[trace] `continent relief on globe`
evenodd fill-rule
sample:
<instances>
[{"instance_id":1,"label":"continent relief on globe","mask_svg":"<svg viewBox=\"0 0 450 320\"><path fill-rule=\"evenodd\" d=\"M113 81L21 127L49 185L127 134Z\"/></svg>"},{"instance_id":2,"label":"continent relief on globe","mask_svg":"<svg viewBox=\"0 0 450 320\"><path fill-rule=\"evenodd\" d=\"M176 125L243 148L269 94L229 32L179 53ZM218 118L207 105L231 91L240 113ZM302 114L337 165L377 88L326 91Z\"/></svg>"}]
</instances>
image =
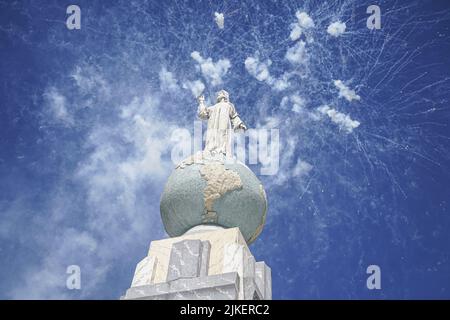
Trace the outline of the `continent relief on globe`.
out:
<instances>
[{"instance_id":1,"label":"continent relief on globe","mask_svg":"<svg viewBox=\"0 0 450 320\"><path fill-rule=\"evenodd\" d=\"M182 162L172 173L167 182L161 198L161 216L167 233L171 236L181 236L190 229L199 225L215 225L230 228L238 227L248 243L253 242L261 232L266 219L267 205L267 199L262 184L253 172L244 164L236 160L229 161L223 158L204 157L200 154L192 156Z\"/></svg>"},{"instance_id":2,"label":"continent relief on globe","mask_svg":"<svg viewBox=\"0 0 450 320\"><path fill-rule=\"evenodd\" d=\"M207 184L206 188L204 190L204 195L205 209L209 212L214 212L213 206L215 201L221 197L227 192L240 189L242 188L242 183L239 174L227 168L221 164L212 163L204 165L200 170L201 177L206 180Z\"/></svg>"}]
</instances>

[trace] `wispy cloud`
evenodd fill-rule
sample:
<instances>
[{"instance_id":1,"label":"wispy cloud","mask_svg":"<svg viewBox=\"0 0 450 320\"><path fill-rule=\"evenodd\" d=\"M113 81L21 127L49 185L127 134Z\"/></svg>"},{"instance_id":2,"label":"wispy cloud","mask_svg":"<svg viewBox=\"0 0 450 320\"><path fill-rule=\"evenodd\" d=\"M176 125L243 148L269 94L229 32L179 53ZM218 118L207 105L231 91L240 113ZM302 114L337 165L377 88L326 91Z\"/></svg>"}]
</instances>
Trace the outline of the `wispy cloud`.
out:
<instances>
[{"instance_id":1,"label":"wispy cloud","mask_svg":"<svg viewBox=\"0 0 450 320\"><path fill-rule=\"evenodd\" d=\"M296 14L297 22L291 25L291 29L290 38L293 41L299 40L304 31L315 26L313 19L305 12L297 11Z\"/></svg>"},{"instance_id":2,"label":"wispy cloud","mask_svg":"<svg viewBox=\"0 0 450 320\"><path fill-rule=\"evenodd\" d=\"M335 37L337 37L341 35L345 32L346 28L346 24L343 22L337 21L330 24L327 29L327 33Z\"/></svg>"},{"instance_id":3,"label":"wispy cloud","mask_svg":"<svg viewBox=\"0 0 450 320\"><path fill-rule=\"evenodd\" d=\"M327 115L331 120L331 121L338 125L339 127L349 133L350 133L356 128L360 125L360 122L352 119L347 115L336 110L326 105L322 106L317 109L320 114Z\"/></svg>"},{"instance_id":4,"label":"wispy cloud","mask_svg":"<svg viewBox=\"0 0 450 320\"><path fill-rule=\"evenodd\" d=\"M205 87L205 86L202 81L198 80L190 81L188 80L183 83L182 87L191 91L192 95L195 97L197 97L204 91Z\"/></svg>"},{"instance_id":5,"label":"wispy cloud","mask_svg":"<svg viewBox=\"0 0 450 320\"><path fill-rule=\"evenodd\" d=\"M222 84L223 78L227 73L231 66L231 62L227 59L220 59L215 62L210 58L203 58L198 51L193 51L191 54L192 59L194 59L198 64L198 68L201 72L205 79L211 82L212 85L215 86Z\"/></svg>"},{"instance_id":6,"label":"wispy cloud","mask_svg":"<svg viewBox=\"0 0 450 320\"><path fill-rule=\"evenodd\" d=\"M215 21L217 25L219 28L220 29L224 29L224 15L225 14L216 12L214 13L215 17Z\"/></svg>"},{"instance_id":7,"label":"wispy cloud","mask_svg":"<svg viewBox=\"0 0 450 320\"><path fill-rule=\"evenodd\" d=\"M306 63L308 59L306 47L306 43L304 41L300 40L301 41L296 42L294 46L290 47L287 51L285 57L287 60L293 64L304 64Z\"/></svg>"},{"instance_id":8,"label":"wispy cloud","mask_svg":"<svg viewBox=\"0 0 450 320\"><path fill-rule=\"evenodd\" d=\"M264 82L271 86L273 90L279 91L286 90L289 86L289 80L288 82L289 74L285 72L280 78L276 78L271 75L269 69L272 63L272 62L269 58L265 61L260 61L258 52L253 56L247 57L244 62L245 67L249 74L251 75L259 81Z\"/></svg>"},{"instance_id":9,"label":"wispy cloud","mask_svg":"<svg viewBox=\"0 0 450 320\"><path fill-rule=\"evenodd\" d=\"M356 94L356 92L348 87L340 80L334 80L334 84L339 90L339 97L343 97L344 98L348 101L350 102L354 100L360 100L360 96Z\"/></svg>"},{"instance_id":10,"label":"wispy cloud","mask_svg":"<svg viewBox=\"0 0 450 320\"><path fill-rule=\"evenodd\" d=\"M74 120L72 115L68 109L68 105L66 97L59 92L55 87L50 87L45 91L44 96L47 114L50 116L46 118L52 122L68 126L72 126L74 124Z\"/></svg>"},{"instance_id":11,"label":"wispy cloud","mask_svg":"<svg viewBox=\"0 0 450 320\"><path fill-rule=\"evenodd\" d=\"M168 71L164 66L160 71L159 74L160 87L161 91L173 92L180 89L179 88L178 82L173 73Z\"/></svg>"},{"instance_id":12,"label":"wispy cloud","mask_svg":"<svg viewBox=\"0 0 450 320\"><path fill-rule=\"evenodd\" d=\"M30 264L9 293L10 298L46 299L50 298L63 299L73 297L73 293L66 288L66 267L72 264L80 265L82 275L82 289L79 297L89 297L100 288L111 274L115 259L126 254L137 238L144 243L149 234L161 234L159 214L159 206L153 204L159 202L159 193L154 190L162 187L168 174L173 167L169 154L173 143L170 139L171 130L175 128L169 121L167 116L162 117L160 101L157 94L140 92L126 104L119 104L110 111L111 115L107 121L100 119L94 122L87 133L83 147L86 151L85 156L79 162L75 171L69 173L63 178L75 187L82 202L70 202L74 197L73 191L63 191L46 207L50 214L35 219L32 223L43 226L42 232L30 235L34 240L37 248L46 254L39 263ZM56 89L48 88L49 101L59 106L68 103ZM91 78L87 72L83 78L79 78L79 86L84 87L100 75L93 73ZM59 119L66 119L67 115L58 112ZM105 88L92 88L93 94ZM81 97L74 97L72 103L76 104ZM71 89L62 86L61 92ZM78 218L72 215L80 211ZM73 219L76 223L68 224ZM127 84L122 84L132 90ZM115 91L107 87L110 92Z\"/></svg>"}]
</instances>

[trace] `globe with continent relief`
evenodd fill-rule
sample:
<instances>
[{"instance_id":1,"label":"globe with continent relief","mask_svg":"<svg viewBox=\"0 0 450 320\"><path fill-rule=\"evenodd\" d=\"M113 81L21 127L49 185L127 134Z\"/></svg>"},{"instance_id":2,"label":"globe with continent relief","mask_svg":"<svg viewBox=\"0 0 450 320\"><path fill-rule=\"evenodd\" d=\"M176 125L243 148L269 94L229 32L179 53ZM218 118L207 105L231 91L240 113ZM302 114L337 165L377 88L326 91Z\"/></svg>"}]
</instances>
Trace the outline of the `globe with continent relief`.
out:
<instances>
[{"instance_id":1,"label":"globe with continent relief","mask_svg":"<svg viewBox=\"0 0 450 320\"><path fill-rule=\"evenodd\" d=\"M227 228L238 227L248 244L253 242L261 232L266 219L267 205L266 195L262 184L253 172L244 164L234 159L228 159L224 157L214 158L197 158L193 157L184 161L174 170L168 179L161 198L160 209L163 223L166 231L171 237L180 236L192 228L201 225L213 225Z\"/></svg>"}]
</instances>

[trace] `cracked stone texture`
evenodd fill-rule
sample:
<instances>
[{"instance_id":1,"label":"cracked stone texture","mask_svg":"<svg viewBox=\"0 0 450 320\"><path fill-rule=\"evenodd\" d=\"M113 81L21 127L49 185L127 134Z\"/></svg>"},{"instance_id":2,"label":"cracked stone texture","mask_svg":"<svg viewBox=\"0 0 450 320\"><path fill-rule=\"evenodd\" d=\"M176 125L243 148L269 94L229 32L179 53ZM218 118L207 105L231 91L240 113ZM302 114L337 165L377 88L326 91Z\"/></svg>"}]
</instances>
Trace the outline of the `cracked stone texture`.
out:
<instances>
[{"instance_id":1,"label":"cracked stone texture","mask_svg":"<svg viewBox=\"0 0 450 320\"><path fill-rule=\"evenodd\" d=\"M157 259L154 257L148 256L144 258L144 259L140 261L136 267L136 268L132 283L132 287L137 286L147 285L153 283L156 269Z\"/></svg>"},{"instance_id":2,"label":"cracked stone texture","mask_svg":"<svg viewBox=\"0 0 450 320\"><path fill-rule=\"evenodd\" d=\"M150 285L132 286L124 299L233 299L245 300L257 298L262 299L271 299L271 278L270 269L264 263L256 262L238 228L233 228L193 233L180 237L154 241L150 244L149 257L154 257L156 262L153 281ZM222 281L226 275L235 274L235 281L233 285Z\"/></svg>"},{"instance_id":3,"label":"cracked stone texture","mask_svg":"<svg viewBox=\"0 0 450 320\"><path fill-rule=\"evenodd\" d=\"M245 240L237 227L227 229L217 230L185 235L180 237L171 238L160 240L152 241L147 255L156 257L158 261L155 272L154 283L166 282L169 262L173 243L188 239L196 239L209 242L210 246L208 268L208 274L211 275L219 274L223 273L224 247L227 243L233 243L246 244Z\"/></svg>"},{"instance_id":4,"label":"cracked stone texture","mask_svg":"<svg viewBox=\"0 0 450 320\"><path fill-rule=\"evenodd\" d=\"M262 299L267 300L271 300L272 298L272 291L271 272L271 268L266 265L265 262L260 261L262 262L256 262L255 267L255 282L258 289L261 293L262 295Z\"/></svg>"},{"instance_id":5,"label":"cracked stone texture","mask_svg":"<svg viewBox=\"0 0 450 320\"><path fill-rule=\"evenodd\" d=\"M172 247L168 269L167 282L181 278L193 278L201 276L202 267L203 265L203 272L207 273L206 261L202 261L202 258L205 259L209 256L208 252L211 247L205 243L208 241L203 241L196 239L198 240L184 240L173 244Z\"/></svg>"},{"instance_id":6,"label":"cracked stone texture","mask_svg":"<svg viewBox=\"0 0 450 320\"><path fill-rule=\"evenodd\" d=\"M134 287L127 290L126 295L122 299L170 300L236 300L238 297L239 277L237 273L233 272L224 274L203 277L193 278L179 279L164 283Z\"/></svg>"},{"instance_id":7,"label":"cracked stone texture","mask_svg":"<svg viewBox=\"0 0 450 320\"><path fill-rule=\"evenodd\" d=\"M209 267L210 255L211 245L209 241L202 241L202 251L200 263L200 276L206 276L208 275Z\"/></svg>"},{"instance_id":8,"label":"cracked stone texture","mask_svg":"<svg viewBox=\"0 0 450 320\"><path fill-rule=\"evenodd\" d=\"M239 295L241 299L251 299L256 289L255 278L255 260L248 247L245 245L234 243L229 243L225 246L224 251L223 272L237 272L240 278L240 288Z\"/></svg>"}]
</instances>

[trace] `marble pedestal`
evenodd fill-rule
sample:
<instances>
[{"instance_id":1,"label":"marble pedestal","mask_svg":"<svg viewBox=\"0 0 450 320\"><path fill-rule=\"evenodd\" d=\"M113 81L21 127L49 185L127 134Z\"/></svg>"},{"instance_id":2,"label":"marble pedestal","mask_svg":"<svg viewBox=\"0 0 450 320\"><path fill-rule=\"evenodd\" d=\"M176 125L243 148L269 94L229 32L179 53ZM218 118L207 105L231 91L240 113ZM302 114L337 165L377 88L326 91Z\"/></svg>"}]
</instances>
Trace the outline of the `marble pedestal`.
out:
<instances>
[{"instance_id":1,"label":"marble pedestal","mask_svg":"<svg viewBox=\"0 0 450 320\"><path fill-rule=\"evenodd\" d=\"M131 286L121 299L148 299L163 300L178 299L201 300L247 300L251 299L268 300L272 299L271 286L271 269L263 262L256 262L238 228L223 229L218 227L211 227L201 226L192 229L182 236L152 242L147 257L138 263Z\"/></svg>"}]
</instances>

